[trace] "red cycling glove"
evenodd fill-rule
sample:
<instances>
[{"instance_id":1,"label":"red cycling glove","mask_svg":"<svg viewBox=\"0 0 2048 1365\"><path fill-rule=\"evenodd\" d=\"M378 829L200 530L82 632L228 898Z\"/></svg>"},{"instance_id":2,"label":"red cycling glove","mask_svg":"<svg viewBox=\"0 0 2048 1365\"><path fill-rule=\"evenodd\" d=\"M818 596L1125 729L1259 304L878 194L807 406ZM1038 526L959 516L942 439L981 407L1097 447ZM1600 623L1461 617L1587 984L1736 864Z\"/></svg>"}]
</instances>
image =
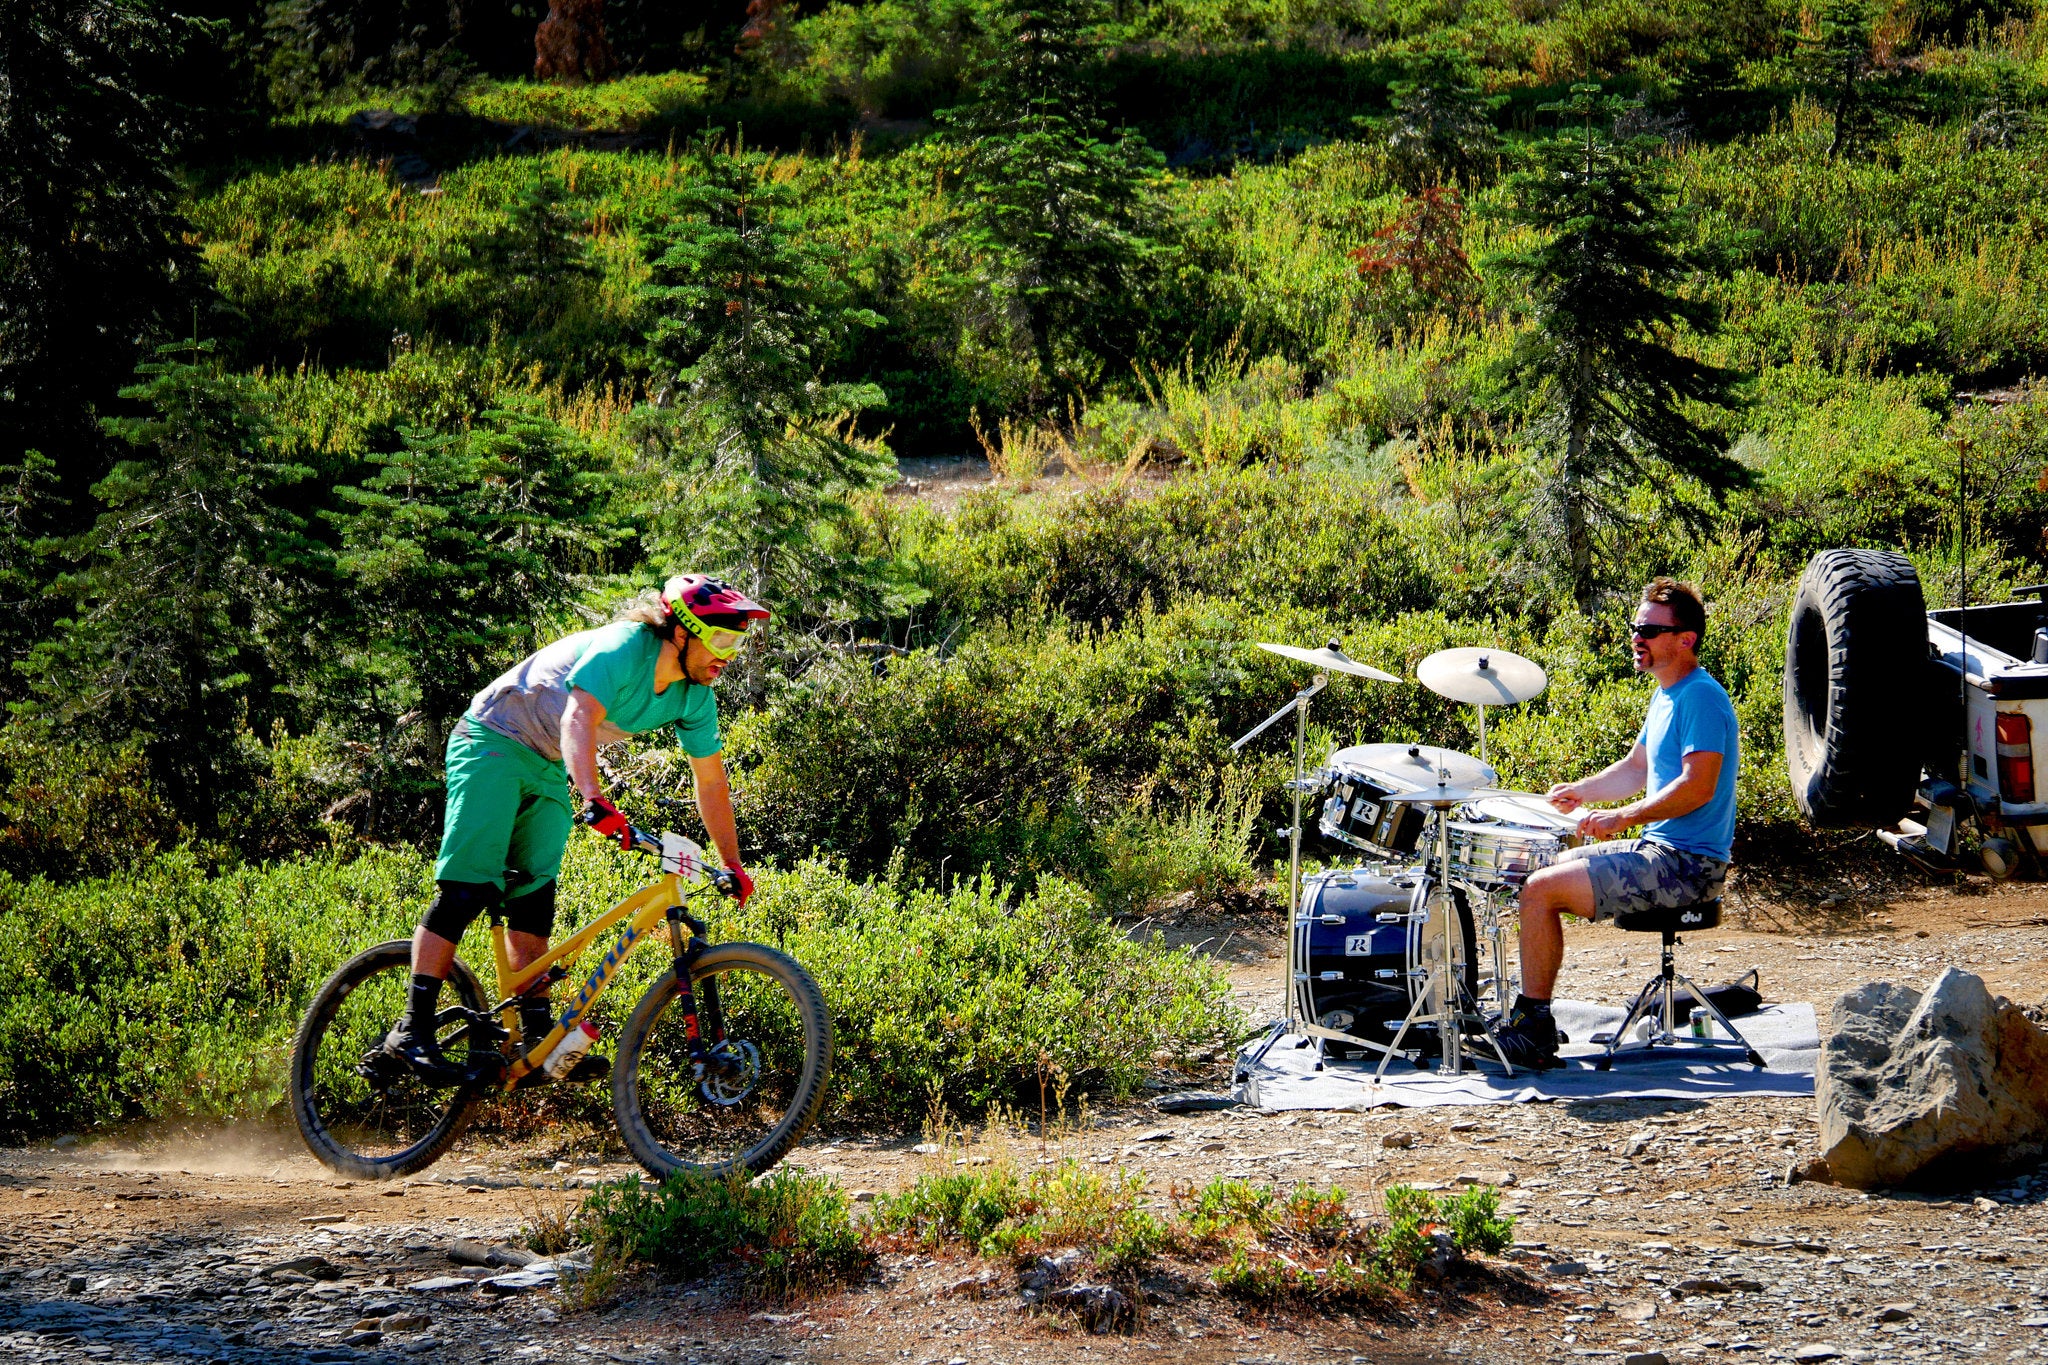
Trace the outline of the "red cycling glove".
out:
<instances>
[{"instance_id":1,"label":"red cycling glove","mask_svg":"<svg viewBox=\"0 0 2048 1365\"><path fill-rule=\"evenodd\" d=\"M741 867L736 865L730 869L739 886L739 893L736 899L736 905L742 908L754 892L755 886L753 878Z\"/></svg>"},{"instance_id":2,"label":"red cycling glove","mask_svg":"<svg viewBox=\"0 0 2048 1365\"><path fill-rule=\"evenodd\" d=\"M601 796L592 799L588 802L583 813L583 821L597 833L616 840L622 849L631 850L633 836L630 821L611 803Z\"/></svg>"}]
</instances>

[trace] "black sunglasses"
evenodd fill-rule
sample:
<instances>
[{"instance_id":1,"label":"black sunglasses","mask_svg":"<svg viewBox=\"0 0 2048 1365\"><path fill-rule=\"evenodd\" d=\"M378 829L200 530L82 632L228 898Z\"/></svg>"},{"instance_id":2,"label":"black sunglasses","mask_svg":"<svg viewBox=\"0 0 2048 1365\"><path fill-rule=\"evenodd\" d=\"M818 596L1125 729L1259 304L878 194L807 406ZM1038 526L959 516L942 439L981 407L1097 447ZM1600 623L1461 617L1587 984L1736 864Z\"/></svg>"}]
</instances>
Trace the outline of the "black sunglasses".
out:
<instances>
[{"instance_id":1,"label":"black sunglasses","mask_svg":"<svg viewBox=\"0 0 2048 1365\"><path fill-rule=\"evenodd\" d=\"M1660 624L1631 624L1630 631L1633 637L1641 639L1651 639L1669 633L1680 632L1689 628L1676 625Z\"/></svg>"}]
</instances>

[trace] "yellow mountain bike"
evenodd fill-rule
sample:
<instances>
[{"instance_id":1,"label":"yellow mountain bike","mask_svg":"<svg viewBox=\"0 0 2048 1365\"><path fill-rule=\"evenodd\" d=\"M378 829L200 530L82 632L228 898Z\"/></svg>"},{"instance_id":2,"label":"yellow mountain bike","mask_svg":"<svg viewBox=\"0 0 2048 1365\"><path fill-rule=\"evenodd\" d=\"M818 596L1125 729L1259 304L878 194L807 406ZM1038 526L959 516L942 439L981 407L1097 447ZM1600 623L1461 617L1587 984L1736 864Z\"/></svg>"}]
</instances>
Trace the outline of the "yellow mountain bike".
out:
<instances>
[{"instance_id":1,"label":"yellow mountain bike","mask_svg":"<svg viewBox=\"0 0 2048 1365\"><path fill-rule=\"evenodd\" d=\"M444 1056L463 1067L466 1083L440 1087L415 1075L382 1051L382 1040L404 1010L411 977L409 940L382 942L347 961L321 986L297 1030L290 1074L290 1100L300 1131L316 1158L339 1173L375 1181L416 1173L438 1159L458 1138L479 1100L543 1078L538 1069L567 1032L580 1024L631 951L665 923L674 963L644 993L619 1037L611 1100L621 1134L635 1158L658 1178L680 1170L763 1172L784 1157L814 1120L824 1101L832 1048L830 1023L821 992L801 966L777 949L750 943L710 944L704 923L690 912L690 901L714 888L734 895L737 879L706 864L702 850L677 833L655 835L634 827L633 848L660 858L662 875L521 971L510 966L506 926L494 913L491 934L500 999L489 1005L474 972L458 958L444 984L435 1028ZM542 1039L520 1036L518 997L542 976L554 983L598 936L623 923L620 935Z\"/></svg>"}]
</instances>

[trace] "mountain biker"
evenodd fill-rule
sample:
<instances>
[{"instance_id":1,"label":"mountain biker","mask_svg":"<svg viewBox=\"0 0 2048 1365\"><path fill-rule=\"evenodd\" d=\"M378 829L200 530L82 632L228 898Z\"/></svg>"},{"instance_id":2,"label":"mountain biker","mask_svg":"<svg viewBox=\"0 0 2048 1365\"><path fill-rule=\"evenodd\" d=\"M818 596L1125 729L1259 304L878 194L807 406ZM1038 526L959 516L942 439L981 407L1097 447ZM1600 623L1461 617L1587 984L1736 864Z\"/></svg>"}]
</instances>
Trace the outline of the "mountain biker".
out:
<instances>
[{"instance_id":1,"label":"mountain biker","mask_svg":"<svg viewBox=\"0 0 2048 1365\"><path fill-rule=\"evenodd\" d=\"M584 799L583 819L601 834L629 841L631 826L603 794L596 765L597 747L671 724L691 762L700 814L724 864L738 879L742 905L754 886L741 864L712 686L740 649L749 624L772 613L728 584L701 574L680 574L628 603L612 624L566 637L532 654L477 693L447 742L447 809L435 873L437 890L412 938L412 984L406 1013L385 1039L384 1050L419 1075L448 1084L464 1078L437 1047L434 1024L439 993L463 933L479 914L502 910L512 965L522 968L547 953L554 918L557 875L573 818L570 786ZM520 1030L529 1045L555 1027L545 981L535 983L520 1001ZM601 1080L611 1069L607 1059L587 1054L564 1077L573 1081Z\"/></svg>"}]
</instances>

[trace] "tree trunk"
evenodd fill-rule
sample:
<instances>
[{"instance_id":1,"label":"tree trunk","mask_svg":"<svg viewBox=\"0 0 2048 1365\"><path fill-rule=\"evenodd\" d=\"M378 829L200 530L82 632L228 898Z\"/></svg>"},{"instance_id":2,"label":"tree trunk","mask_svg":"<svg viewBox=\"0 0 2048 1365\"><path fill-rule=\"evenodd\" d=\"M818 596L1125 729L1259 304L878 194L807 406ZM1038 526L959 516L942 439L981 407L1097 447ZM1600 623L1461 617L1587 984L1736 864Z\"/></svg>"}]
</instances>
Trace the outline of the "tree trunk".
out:
<instances>
[{"instance_id":1,"label":"tree trunk","mask_svg":"<svg viewBox=\"0 0 2048 1365\"><path fill-rule=\"evenodd\" d=\"M1589 494L1584 484L1587 474L1585 464L1591 432L1591 423L1584 403L1575 399L1572 405L1560 493L1563 510L1569 574L1574 598L1581 613L1592 615L1596 590L1593 571L1591 536L1588 509Z\"/></svg>"},{"instance_id":2,"label":"tree trunk","mask_svg":"<svg viewBox=\"0 0 2048 1365\"><path fill-rule=\"evenodd\" d=\"M609 74L614 66L603 24L605 0L551 0L549 13L537 29L535 37L536 61L534 71L537 79L577 82L598 80Z\"/></svg>"}]
</instances>

